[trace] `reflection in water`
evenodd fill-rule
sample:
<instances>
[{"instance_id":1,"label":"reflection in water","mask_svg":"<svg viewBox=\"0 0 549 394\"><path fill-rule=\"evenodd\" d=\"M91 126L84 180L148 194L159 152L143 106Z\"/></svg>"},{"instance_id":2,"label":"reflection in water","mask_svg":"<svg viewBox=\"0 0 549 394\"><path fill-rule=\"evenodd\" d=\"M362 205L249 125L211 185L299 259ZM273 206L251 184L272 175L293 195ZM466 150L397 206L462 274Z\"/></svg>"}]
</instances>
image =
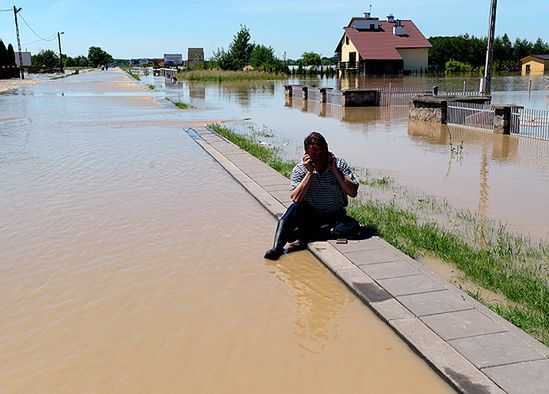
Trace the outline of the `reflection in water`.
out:
<instances>
[{"instance_id":1,"label":"reflection in water","mask_svg":"<svg viewBox=\"0 0 549 394\"><path fill-rule=\"evenodd\" d=\"M189 81L188 87L190 99L198 99L202 100L205 99L206 95L206 90L205 85L204 83L190 82Z\"/></svg>"},{"instance_id":2,"label":"reflection in water","mask_svg":"<svg viewBox=\"0 0 549 394\"><path fill-rule=\"evenodd\" d=\"M488 177L489 173L487 153L487 144L483 144L482 149L482 158L480 168L480 186L479 207L478 209L480 218L479 223L479 244L480 248L484 248L486 244L486 225L488 204L489 194L489 182Z\"/></svg>"},{"instance_id":3,"label":"reflection in water","mask_svg":"<svg viewBox=\"0 0 549 394\"><path fill-rule=\"evenodd\" d=\"M348 305L354 298L351 293L338 291L340 285L335 281L326 282L322 283L315 279L311 274L318 269L318 262L311 259L304 260L298 257L308 252L297 252L292 259L285 258L276 263L276 276L282 281L290 284L294 292L296 309L294 322L296 326L295 335L300 347L310 352L318 353L327 346L327 344L337 336L337 331L331 328L337 314L346 310Z\"/></svg>"},{"instance_id":4,"label":"reflection in water","mask_svg":"<svg viewBox=\"0 0 549 394\"><path fill-rule=\"evenodd\" d=\"M408 115L408 108L404 106L378 107L346 107L339 105L329 104L311 100L303 100L299 98L285 97L285 106L292 108L299 109L303 112L316 114L322 117L328 117L350 123L358 123L373 122L381 120L399 120L406 119Z\"/></svg>"}]
</instances>

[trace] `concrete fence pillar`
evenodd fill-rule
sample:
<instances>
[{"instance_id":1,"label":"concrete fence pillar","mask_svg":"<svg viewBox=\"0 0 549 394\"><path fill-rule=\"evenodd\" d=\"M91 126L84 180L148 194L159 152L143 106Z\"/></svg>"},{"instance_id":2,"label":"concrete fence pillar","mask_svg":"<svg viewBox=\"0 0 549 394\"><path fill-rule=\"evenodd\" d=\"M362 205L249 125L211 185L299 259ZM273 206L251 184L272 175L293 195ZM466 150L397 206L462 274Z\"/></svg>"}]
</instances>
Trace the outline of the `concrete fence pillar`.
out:
<instances>
[{"instance_id":1,"label":"concrete fence pillar","mask_svg":"<svg viewBox=\"0 0 549 394\"><path fill-rule=\"evenodd\" d=\"M345 107L378 106L380 105L380 101L381 95L380 91L376 90L362 89L348 89L346 90L342 90L342 106Z\"/></svg>"},{"instance_id":2,"label":"concrete fence pillar","mask_svg":"<svg viewBox=\"0 0 549 394\"><path fill-rule=\"evenodd\" d=\"M305 102L308 98L308 88L307 86L303 86L301 89L302 89L302 98Z\"/></svg>"},{"instance_id":3,"label":"concrete fence pillar","mask_svg":"<svg viewBox=\"0 0 549 394\"><path fill-rule=\"evenodd\" d=\"M292 98L293 96L293 86L291 85L284 85L285 93L285 97L288 98Z\"/></svg>"},{"instance_id":4,"label":"concrete fence pillar","mask_svg":"<svg viewBox=\"0 0 549 394\"><path fill-rule=\"evenodd\" d=\"M326 101L327 91L329 90L333 90L333 88L320 88L320 103L324 103L328 102Z\"/></svg>"},{"instance_id":5,"label":"concrete fence pillar","mask_svg":"<svg viewBox=\"0 0 549 394\"><path fill-rule=\"evenodd\" d=\"M494 108L493 132L499 134L503 134L507 135L510 134L511 124L511 106L505 105L495 105Z\"/></svg>"}]
</instances>

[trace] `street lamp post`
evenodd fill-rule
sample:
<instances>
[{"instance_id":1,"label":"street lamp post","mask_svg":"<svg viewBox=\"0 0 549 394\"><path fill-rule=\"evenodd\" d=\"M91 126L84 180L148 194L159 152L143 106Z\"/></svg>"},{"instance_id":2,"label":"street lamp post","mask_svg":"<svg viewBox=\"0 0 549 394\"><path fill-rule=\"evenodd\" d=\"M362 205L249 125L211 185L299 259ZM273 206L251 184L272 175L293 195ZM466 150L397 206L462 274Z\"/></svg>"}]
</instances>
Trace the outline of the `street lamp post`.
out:
<instances>
[{"instance_id":1,"label":"street lamp post","mask_svg":"<svg viewBox=\"0 0 549 394\"><path fill-rule=\"evenodd\" d=\"M60 69L61 73L64 73L63 66L62 53L61 44L60 35L65 33L63 32L59 32L57 33L58 39L59 52L60 62Z\"/></svg>"},{"instance_id":2,"label":"street lamp post","mask_svg":"<svg viewBox=\"0 0 549 394\"><path fill-rule=\"evenodd\" d=\"M24 73L22 56L20 40L19 33L18 24L17 13L21 11L23 9L21 8L16 8L16 6L13 6L14 18L15 18L16 34L18 47L19 55L19 65L21 77L21 79L24 79Z\"/></svg>"}]
</instances>

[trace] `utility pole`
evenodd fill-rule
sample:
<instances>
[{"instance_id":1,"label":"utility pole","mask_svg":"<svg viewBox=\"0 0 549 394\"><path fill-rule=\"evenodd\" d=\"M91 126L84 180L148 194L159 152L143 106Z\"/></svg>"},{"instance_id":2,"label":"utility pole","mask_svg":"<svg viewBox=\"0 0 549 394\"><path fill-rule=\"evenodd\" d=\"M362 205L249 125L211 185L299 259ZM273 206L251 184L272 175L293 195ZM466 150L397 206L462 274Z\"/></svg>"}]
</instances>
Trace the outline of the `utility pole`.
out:
<instances>
[{"instance_id":1,"label":"utility pole","mask_svg":"<svg viewBox=\"0 0 549 394\"><path fill-rule=\"evenodd\" d=\"M60 62L60 69L61 73L64 73L63 66L62 53L61 44L60 35L65 33L63 32L59 32L57 33L58 39L59 52Z\"/></svg>"},{"instance_id":2,"label":"utility pole","mask_svg":"<svg viewBox=\"0 0 549 394\"><path fill-rule=\"evenodd\" d=\"M19 64L21 76L21 79L24 79L24 73L22 56L20 40L19 33L18 24L17 13L21 11L23 9L21 8L16 9L16 6L13 6L16 30L17 41L19 54Z\"/></svg>"},{"instance_id":3,"label":"utility pole","mask_svg":"<svg viewBox=\"0 0 549 394\"><path fill-rule=\"evenodd\" d=\"M491 79L492 73L493 51L495 30L496 14L497 0L491 0L491 7L489 21L489 27L487 48L484 75L480 82L480 94L491 94Z\"/></svg>"}]
</instances>

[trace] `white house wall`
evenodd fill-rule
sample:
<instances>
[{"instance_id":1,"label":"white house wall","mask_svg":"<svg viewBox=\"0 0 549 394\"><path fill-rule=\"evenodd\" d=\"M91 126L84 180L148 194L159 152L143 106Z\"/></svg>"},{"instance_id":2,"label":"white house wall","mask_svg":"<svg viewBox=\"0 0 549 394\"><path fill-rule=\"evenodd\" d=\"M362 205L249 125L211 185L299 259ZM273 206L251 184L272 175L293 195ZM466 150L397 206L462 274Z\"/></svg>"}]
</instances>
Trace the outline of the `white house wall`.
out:
<instances>
[{"instance_id":1,"label":"white house wall","mask_svg":"<svg viewBox=\"0 0 549 394\"><path fill-rule=\"evenodd\" d=\"M426 70L428 66L428 56L429 48L421 48L405 49L401 49L397 48L397 50L404 60L404 71L415 71Z\"/></svg>"}]
</instances>

